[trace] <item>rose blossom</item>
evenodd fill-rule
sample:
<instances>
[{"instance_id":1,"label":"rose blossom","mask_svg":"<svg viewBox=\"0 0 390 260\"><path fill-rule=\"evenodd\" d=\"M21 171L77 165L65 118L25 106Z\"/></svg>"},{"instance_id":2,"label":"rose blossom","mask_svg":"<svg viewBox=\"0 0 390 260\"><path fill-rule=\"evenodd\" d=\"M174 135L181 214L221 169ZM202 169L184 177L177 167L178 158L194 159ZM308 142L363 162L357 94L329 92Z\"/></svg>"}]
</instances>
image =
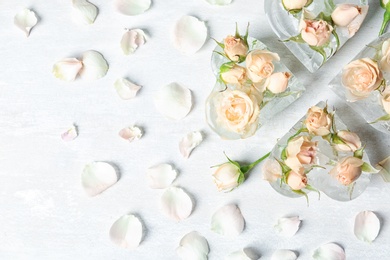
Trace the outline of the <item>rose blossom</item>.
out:
<instances>
[{"instance_id":1,"label":"rose blossom","mask_svg":"<svg viewBox=\"0 0 390 260\"><path fill-rule=\"evenodd\" d=\"M311 46L317 46L317 47L325 45L329 41L331 33L332 33L333 29L333 27L325 21L323 20L318 20L302 19L300 22L299 26L299 30L301 34L301 36L304 41Z\"/></svg>"},{"instance_id":2,"label":"rose blossom","mask_svg":"<svg viewBox=\"0 0 390 260\"><path fill-rule=\"evenodd\" d=\"M320 136L324 136L329 134L332 122L331 115L322 109L316 106L313 106L308 110L307 115L305 122L305 124L309 132L309 133Z\"/></svg>"},{"instance_id":3,"label":"rose blossom","mask_svg":"<svg viewBox=\"0 0 390 260\"><path fill-rule=\"evenodd\" d=\"M337 25L341 27L345 27L349 25L360 13L361 15L361 9L358 5L348 4L339 4L334 10L331 15L333 22Z\"/></svg>"},{"instance_id":4,"label":"rose blossom","mask_svg":"<svg viewBox=\"0 0 390 260\"><path fill-rule=\"evenodd\" d=\"M224 82L232 84L237 84L242 85L246 80L246 69L243 67L236 65L234 65L231 69L225 72L221 73L221 77Z\"/></svg>"},{"instance_id":5,"label":"rose blossom","mask_svg":"<svg viewBox=\"0 0 390 260\"><path fill-rule=\"evenodd\" d=\"M301 168L299 172L299 173L292 171L289 172L287 178L287 183L293 191L294 190L300 190L306 187L307 185L307 178L306 174L303 173L303 168Z\"/></svg>"},{"instance_id":6,"label":"rose blossom","mask_svg":"<svg viewBox=\"0 0 390 260\"><path fill-rule=\"evenodd\" d=\"M292 10L299 10L306 6L308 2L308 0L282 0L282 3L285 9L289 11Z\"/></svg>"},{"instance_id":7,"label":"rose blossom","mask_svg":"<svg viewBox=\"0 0 390 260\"><path fill-rule=\"evenodd\" d=\"M382 45L382 57L379 63L380 65L381 70L386 71L384 72L390 73L390 39L389 39L385 41L384 41Z\"/></svg>"},{"instance_id":8,"label":"rose blossom","mask_svg":"<svg viewBox=\"0 0 390 260\"><path fill-rule=\"evenodd\" d=\"M277 179L282 178L282 169L280 165L277 160L271 159L269 159L265 161L262 167L263 179L268 181L271 182L275 182Z\"/></svg>"},{"instance_id":9,"label":"rose blossom","mask_svg":"<svg viewBox=\"0 0 390 260\"><path fill-rule=\"evenodd\" d=\"M294 138L288 142L286 149L286 154L287 158L285 161L286 165L296 172L299 172L299 169L303 167L303 165L307 165L315 163L317 144L317 142L311 142L308 136L300 136Z\"/></svg>"},{"instance_id":10,"label":"rose blossom","mask_svg":"<svg viewBox=\"0 0 390 260\"><path fill-rule=\"evenodd\" d=\"M274 70L274 66L273 61L280 61L279 54L271 52L267 50L255 50L250 52L247 56L246 61L246 66L248 75L251 80L256 83L261 81L271 76Z\"/></svg>"},{"instance_id":11,"label":"rose blossom","mask_svg":"<svg viewBox=\"0 0 390 260\"><path fill-rule=\"evenodd\" d=\"M378 64L369 58L362 58L351 62L343 68L342 77L342 82L343 86L347 89L348 101L352 102L363 99L369 96L371 92L378 88L382 81L383 77L381 72L378 67Z\"/></svg>"},{"instance_id":12,"label":"rose blossom","mask_svg":"<svg viewBox=\"0 0 390 260\"><path fill-rule=\"evenodd\" d=\"M246 42L241 38L237 38L233 36L227 36L224 40L224 51L228 58L232 60L233 61L239 61L240 57L241 56L245 56L248 50L248 47Z\"/></svg>"},{"instance_id":13,"label":"rose blossom","mask_svg":"<svg viewBox=\"0 0 390 260\"><path fill-rule=\"evenodd\" d=\"M330 174L336 178L341 184L345 185L349 185L360 177L362 171L361 166L363 165L363 161L361 159L354 157L346 157L339 161L338 163L330 172Z\"/></svg>"},{"instance_id":14,"label":"rose blossom","mask_svg":"<svg viewBox=\"0 0 390 260\"><path fill-rule=\"evenodd\" d=\"M384 91L382 92L381 97L381 103L383 107L386 112L386 113L390 114L390 87L386 87Z\"/></svg>"},{"instance_id":15,"label":"rose blossom","mask_svg":"<svg viewBox=\"0 0 390 260\"><path fill-rule=\"evenodd\" d=\"M288 82L291 76L292 75L288 72L278 72L273 74L267 79L265 84L267 89L271 91L272 93L276 94L284 92L287 88L288 86Z\"/></svg>"},{"instance_id":16,"label":"rose blossom","mask_svg":"<svg viewBox=\"0 0 390 260\"><path fill-rule=\"evenodd\" d=\"M217 185L218 191L229 191L235 188L239 185L238 180L241 174L240 168L233 164L229 162L227 162L217 167L213 174L213 179L216 185Z\"/></svg>"},{"instance_id":17,"label":"rose blossom","mask_svg":"<svg viewBox=\"0 0 390 260\"><path fill-rule=\"evenodd\" d=\"M358 135L352 132L344 130L337 132L337 136L341 142L336 142L335 147L336 150L346 152L354 152L359 149L361 148L361 143L360 139Z\"/></svg>"}]
</instances>

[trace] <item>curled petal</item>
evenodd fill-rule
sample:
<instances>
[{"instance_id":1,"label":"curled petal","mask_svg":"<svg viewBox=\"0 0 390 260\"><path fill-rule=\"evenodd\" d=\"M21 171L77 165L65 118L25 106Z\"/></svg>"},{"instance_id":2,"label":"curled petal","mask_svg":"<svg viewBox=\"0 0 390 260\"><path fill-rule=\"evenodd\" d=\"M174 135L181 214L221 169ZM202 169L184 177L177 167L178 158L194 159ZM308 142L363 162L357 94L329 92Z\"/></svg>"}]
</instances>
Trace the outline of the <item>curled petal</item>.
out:
<instances>
[{"instance_id":1,"label":"curled petal","mask_svg":"<svg viewBox=\"0 0 390 260\"><path fill-rule=\"evenodd\" d=\"M312 257L316 260L345 260L346 256L343 248L338 245L334 243L328 243L321 246L315 250Z\"/></svg>"},{"instance_id":2,"label":"curled petal","mask_svg":"<svg viewBox=\"0 0 390 260\"><path fill-rule=\"evenodd\" d=\"M165 164L160 164L149 168L148 170L147 168L147 177L149 184L150 187L154 189L162 189L166 188L170 185L171 185L177 176L177 171L169 164L167 164L163 163Z\"/></svg>"},{"instance_id":3,"label":"curled petal","mask_svg":"<svg viewBox=\"0 0 390 260\"><path fill-rule=\"evenodd\" d=\"M207 28L205 25L205 23L192 16L184 16L178 20L174 27L173 36L173 43L175 48L179 50L183 54L188 55L195 54L204 44L206 40L207 36Z\"/></svg>"},{"instance_id":4,"label":"curled petal","mask_svg":"<svg viewBox=\"0 0 390 260\"><path fill-rule=\"evenodd\" d=\"M61 136L62 140L66 141L66 142L74 140L78 135L76 127L73 124L72 127L65 132L61 134Z\"/></svg>"},{"instance_id":5,"label":"curled petal","mask_svg":"<svg viewBox=\"0 0 390 260\"><path fill-rule=\"evenodd\" d=\"M90 80L96 80L105 76L109 68L107 63L103 56L103 55L96 51L91 50L83 53L82 62L83 63L83 67L80 73L80 75L83 79Z\"/></svg>"},{"instance_id":6,"label":"curled petal","mask_svg":"<svg viewBox=\"0 0 390 260\"><path fill-rule=\"evenodd\" d=\"M157 109L162 115L170 119L177 120L184 118L190 111L192 106L192 99L191 92L189 89L182 86L176 83L172 83L163 87L155 94L154 98L154 102Z\"/></svg>"},{"instance_id":7,"label":"curled petal","mask_svg":"<svg viewBox=\"0 0 390 260\"><path fill-rule=\"evenodd\" d=\"M355 219L354 232L355 236L360 240L370 243L378 236L380 228L380 222L378 218L374 212L368 211L362 211L357 215Z\"/></svg>"},{"instance_id":8,"label":"curled petal","mask_svg":"<svg viewBox=\"0 0 390 260\"><path fill-rule=\"evenodd\" d=\"M127 100L134 98L139 90L141 89L141 86L136 85L128 80L123 78L120 78L114 83L114 87L116 90L118 94L122 99Z\"/></svg>"},{"instance_id":9,"label":"curled petal","mask_svg":"<svg viewBox=\"0 0 390 260\"><path fill-rule=\"evenodd\" d=\"M82 186L89 196L95 196L101 193L113 185L118 181L118 176L114 168L110 164L103 162L93 162L86 165L81 176L82 180Z\"/></svg>"},{"instance_id":10,"label":"curled petal","mask_svg":"<svg viewBox=\"0 0 390 260\"><path fill-rule=\"evenodd\" d=\"M171 187L166 190L162 196L161 201L161 208L164 214L170 218L179 221L189 217L192 211L193 205L191 198L189 196L183 189L175 187Z\"/></svg>"},{"instance_id":11,"label":"curled petal","mask_svg":"<svg viewBox=\"0 0 390 260\"><path fill-rule=\"evenodd\" d=\"M121 47L122 49L124 54L127 55L134 53L137 49L139 47L145 44L146 42L146 36L143 30L139 29L134 29L130 30L126 29L126 31L122 37L121 43Z\"/></svg>"},{"instance_id":12,"label":"curled petal","mask_svg":"<svg viewBox=\"0 0 390 260\"><path fill-rule=\"evenodd\" d=\"M138 15L143 13L150 8L151 2L151 0L115 0L115 5L118 11L123 14L126 15L131 16Z\"/></svg>"},{"instance_id":13,"label":"curled petal","mask_svg":"<svg viewBox=\"0 0 390 260\"><path fill-rule=\"evenodd\" d=\"M136 216L132 215L124 215L114 222L111 228L109 233L110 235L111 241L120 247L125 248L133 249L139 246L143 236L143 226L140 220Z\"/></svg>"},{"instance_id":14,"label":"curled petal","mask_svg":"<svg viewBox=\"0 0 390 260\"><path fill-rule=\"evenodd\" d=\"M142 131L139 127L135 126L131 127L128 127L124 128L119 132L119 136L128 141L131 142L135 140L139 140L142 136Z\"/></svg>"},{"instance_id":15,"label":"curled petal","mask_svg":"<svg viewBox=\"0 0 390 260\"><path fill-rule=\"evenodd\" d=\"M299 217L291 217L289 218L280 218L278 221L277 225L274 226L277 231L282 235L286 237L290 237L294 236L297 231L299 230L299 225L300 227L301 220L299 220Z\"/></svg>"},{"instance_id":16,"label":"curled petal","mask_svg":"<svg viewBox=\"0 0 390 260\"><path fill-rule=\"evenodd\" d=\"M236 251L228 255L225 259L226 260L255 260L259 259L259 256L257 255L249 249L247 248L245 248L238 251Z\"/></svg>"},{"instance_id":17,"label":"curled petal","mask_svg":"<svg viewBox=\"0 0 390 260\"><path fill-rule=\"evenodd\" d=\"M74 10L77 20L85 24L93 24L98 14L98 8L94 5L86 0L72 0Z\"/></svg>"},{"instance_id":18,"label":"curled petal","mask_svg":"<svg viewBox=\"0 0 390 260\"><path fill-rule=\"evenodd\" d=\"M14 24L23 31L24 31L27 37L28 37L32 28L37 24L38 20L38 19L34 11L28 9L24 9L15 15L14 20Z\"/></svg>"},{"instance_id":19,"label":"curled petal","mask_svg":"<svg viewBox=\"0 0 390 260\"><path fill-rule=\"evenodd\" d=\"M66 81L74 81L77 76L82 68L83 66L82 62L75 58L66 58L54 64L53 69L53 75L57 78Z\"/></svg>"},{"instance_id":20,"label":"curled petal","mask_svg":"<svg viewBox=\"0 0 390 260\"><path fill-rule=\"evenodd\" d=\"M272 255L271 260L296 260L297 258L297 256L295 252L290 250L284 249L279 249L281 250L276 250Z\"/></svg>"},{"instance_id":21,"label":"curled petal","mask_svg":"<svg viewBox=\"0 0 390 260\"><path fill-rule=\"evenodd\" d=\"M184 158L188 158L190 155L193 149L199 145L202 142L203 138L201 133L199 132L192 132L188 134L182 139L181 140L179 144L179 149Z\"/></svg>"},{"instance_id":22,"label":"curled petal","mask_svg":"<svg viewBox=\"0 0 390 260\"><path fill-rule=\"evenodd\" d=\"M211 224L211 229L215 232L224 236L232 238L238 236L244 230L245 222L240 210L236 205L231 204L222 207L216 211L212 217Z\"/></svg>"},{"instance_id":23,"label":"curled petal","mask_svg":"<svg viewBox=\"0 0 390 260\"><path fill-rule=\"evenodd\" d=\"M197 232L196 231L192 231L184 236L181 240L180 242L180 246L176 249L176 252L180 259L185 260L207 260L208 258L209 248L207 240Z\"/></svg>"},{"instance_id":24,"label":"curled petal","mask_svg":"<svg viewBox=\"0 0 390 260\"><path fill-rule=\"evenodd\" d=\"M227 5L231 4L232 0L205 0L209 3L213 5L219 5L224 6L222 5Z\"/></svg>"}]
</instances>

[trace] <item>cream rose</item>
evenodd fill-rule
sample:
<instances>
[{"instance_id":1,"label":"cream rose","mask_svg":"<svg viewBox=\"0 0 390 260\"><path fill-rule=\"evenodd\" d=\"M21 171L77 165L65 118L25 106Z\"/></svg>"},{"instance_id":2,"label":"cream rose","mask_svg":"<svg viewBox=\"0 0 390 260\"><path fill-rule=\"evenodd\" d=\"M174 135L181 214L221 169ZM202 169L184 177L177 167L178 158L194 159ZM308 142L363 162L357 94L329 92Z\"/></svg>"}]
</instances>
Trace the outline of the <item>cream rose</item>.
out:
<instances>
[{"instance_id":1,"label":"cream rose","mask_svg":"<svg viewBox=\"0 0 390 260\"><path fill-rule=\"evenodd\" d=\"M378 67L378 64L369 58L362 58L351 62L343 68L342 77L342 82L343 86L347 89L347 97L348 101L353 102L363 99L369 96L371 92L378 88L382 81L383 77L381 72Z\"/></svg>"},{"instance_id":2,"label":"cream rose","mask_svg":"<svg viewBox=\"0 0 390 260\"><path fill-rule=\"evenodd\" d=\"M258 122L260 110L260 107L258 97L252 94L248 94L242 91L238 90L230 90L228 89L221 93L222 96L218 104L216 109L217 117L217 124L224 126L228 130L240 134L243 138L251 136L256 130L258 126Z\"/></svg>"},{"instance_id":3,"label":"cream rose","mask_svg":"<svg viewBox=\"0 0 390 260\"><path fill-rule=\"evenodd\" d=\"M333 31L333 27L325 21L323 20L319 20L301 19L299 26L299 30L302 38L305 42L311 46L315 46L318 47L322 46L328 43L332 32Z\"/></svg>"},{"instance_id":4,"label":"cream rose","mask_svg":"<svg viewBox=\"0 0 390 260\"><path fill-rule=\"evenodd\" d=\"M359 149L360 149L362 144L358 135L352 132L344 130L340 131L339 131L334 139L335 146L334 144L334 146L336 150L344 152L354 152Z\"/></svg>"},{"instance_id":5,"label":"cream rose","mask_svg":"<svg viewBox=\"0 0 390 260\"><path fill-rule=\"evenodd\" d=\"M233 36L229 36L224 39L224 51L227 56L227 57L233 61L239 61L241 55L241 57L245 57L247 53L248 49L248 46L246 42L241 38L237 38Z\"/></svg>"},{"instance_id":6,"label":"cream rose","mask_svg":"<svg viewBox=\"0 0 390 260\"><path fill-rule=\"evenodd\" d=\"M247 80L246 73L246 69L243 67L236 65L234 65L231 69L225 72L221 73L221 77L224 82L231 84L235 84L242 85Z\"/></svg>"},{"instance_id":7,"label":"cream rose","mask_svg":"<svg viewBox=\"0 0 390 260\"><path fill-rule=\"evenodd\" d=\"M308 110L307 115L305 122L304 122L309 132L309 133L320 136L324 136L329 134L332 123L331 115L324 110L316 106L313 106Z\"/></svg>"},{"instance_id":8,"label":"cream rose","mask_svg":"<svg viewBox=\"0 0 390 260\"><path fill-rule=\"evenodd\" d=\"M344 185L348 185L352 183L359 178L362 172L361 168L364 162L360 159L355 157L344 157L330 172L330 174L337 179L340 183Z\"/></svg>"},{"instance_id":9,"label":"cream rose","mask_svg":"<svg viewBox=\"0 0 390 260\"><path fill-rule=\"evenodd\" d=\"M271 52L267 50L255 50L250 52L247 56L246 61L246 65L248 76L254 83L260 82L265 79L271 76L274 70L274 66L273 61L280 61L279 54Z\"/></svg>"},{"instance_id":10,"label":"cream rose","mask_svg":"<svg viewBox=\"0 0 390 260\"><path fill-rule=\"evenodd\" d=\"M385 90L382 92L381 97L381 103L383 107L386 112L386 113L390 114L390 88L388 85Z\"/></svg>"},{"instance_id":11,"label":"cream rose","mask_svg":"<svg viewBox=\"0 0 390 260\"><path fill-rule=\"evenodd\" d=\"M390 73L390 39L387 40L383 42L381 50L382 50L382 57L379 63L381 70L385 72Z\"/></svg>"},{"instance_id":12,"label":"cream rose","mask_svg":"<svg viewBox=\"0 0 390 260\"><path fill-rule=\"evenodd\" d=\"M342 27L346 27L348 30L349 37L351 37L358 31L366 16L368 12L368 5L361 6L350 4L339 4L332 13L331 16L334 23L338 26Z\"/></svg>"},{"instance_id":13,"label":"cream rose","mask_svg":"<svg viewBox=\"0 0 390 260\"><path fill-rule=\"evenodd\" d=\"M299 10L306 6L308 4L308 0L282 0L282 3L285 9L289 11L292 10ZM309 0L311 1L313 0Z\"/></svg>"},{"instance_id":14,"label":"cream rose","mask_svg":"<svg viewBox=\"0 0 390 260\"><path fill-rule=\"evenodd\" d=\"M286 149L286 154L287 158L284 163L293 171L298 172L305 165L309 165L314 163L316 158L317 142L312 142L308 136L300 136L294 138L288 142Z\"/></svg>"},{"instance_id":15,"label":"cream rose","mask_svg":"<svg viewBox=\"0 0 390 260\"><path fill-rule=\"evenodd\" d=\"M239 185L239 178L242 173L241 172L239 168L235 165L229 162L227 162L217 167L214 172L212 176L213 176L213 180L216 185L218 190L221 191L229 191L235 188Z\"/></svg>"},{"instance_id":16,"label":"cream rose","mask_svg":"<svg viewBox=\"0 0 390 260\"><path fill-rule=\"evenodd\" d=\"M282 169L280 165L276 160L272 159L269 159L265 161L262 167L262 171L263 179L268 181L270 182L274 182L279 179L282 178Z\"/></svg>"},{"instance_id":17,"label":"cream rose","mask_svg":"<svg viewBox=\"0 0 390 260\"><path fill-rule=\"evenodd\" d=\"M271 91L272 93L276 94L284 92L287 88L288 86L288 82L291 77L291 74L288 72L278 72L273 74L268 78L267 79L265 85L267 89Z\"/></svg>"},{"instance_id":18,"label":"cream rose","mask_svg":"<svg viewBox=\"0 0 390 260\"><path fill-rule=\"evenodd\" d=\"M306 187L307 185L307 177L305 173L304 175L302 168L299 173L292 171L289 172L287 178L287 183L293 191L294 190L300 190Z\"/></svg>"}]
</instances>

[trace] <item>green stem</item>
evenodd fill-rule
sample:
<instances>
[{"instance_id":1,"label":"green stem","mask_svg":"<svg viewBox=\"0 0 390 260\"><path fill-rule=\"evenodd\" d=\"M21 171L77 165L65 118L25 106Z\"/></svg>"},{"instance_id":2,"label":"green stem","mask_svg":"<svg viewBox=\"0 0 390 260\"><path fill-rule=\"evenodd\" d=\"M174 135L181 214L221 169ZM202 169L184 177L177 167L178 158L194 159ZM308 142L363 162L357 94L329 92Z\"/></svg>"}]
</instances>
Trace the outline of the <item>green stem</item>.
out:
<instances>
[{"instance_id":1,"label":"green stem","mask_svg":"<svg viewBox=\"0 0 390 260\"><path fill-rule=\"evenodd\" d=\"M258 164L268 157L269 156L271 152L268 153L259 159L252 163L248 165L243 166L239 169L245 174L248 172Z\"/></svg>"},{"instance_id":2,"label":"green stem","mask_svg":"<svg viewBox=\"0 0 390 260\"><path fill-rule=\"evenodd\" d=\"M384 32L386 28L388 23L390 20L390 11L388 11L386 10L384 14L384 16L381 28L379 34L380 37Z\"/></svg>"}]
</instances>

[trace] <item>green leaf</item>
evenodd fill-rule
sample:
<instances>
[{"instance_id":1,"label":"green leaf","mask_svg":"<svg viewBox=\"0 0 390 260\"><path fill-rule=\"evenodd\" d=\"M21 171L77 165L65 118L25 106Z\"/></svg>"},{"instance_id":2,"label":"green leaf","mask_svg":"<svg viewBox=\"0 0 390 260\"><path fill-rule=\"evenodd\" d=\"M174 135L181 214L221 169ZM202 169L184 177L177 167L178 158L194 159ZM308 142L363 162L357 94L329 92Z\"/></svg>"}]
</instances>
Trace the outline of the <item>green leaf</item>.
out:
<instances>
[{"instance_id":1,"label":"green leaf","mask_svg":"<svg viewBox=\"0 0 390 260\"><path fill-rule=\"evenodd\" d=\"M223 64L222 64L220 68L220 72L221 74L229 71L234 67L235 63L233 62L228 62Z\"/></svg>"},{"instance_id":2,"label":"green leaf","mask_svg":"<svg viewBox=\"0 0 390 260\"><path fill-rule=\"evenodd\" d=\"M309 206L309 199L307 193L303 192L305 191L299 190L292 190L294 193L305 196L307 202L307 206Z\"/></svg>"},{"instance_id":3,"label":"green leaf","mask_svg":"<svg viewBox=\"0 0 390 260\"><path fill-rule=\"evenodd\" d=\"M381 121L389 121L390 119L390 114L387 114L379 118L374 121L369 123L369 124L373 124Z\"/></svg>"},{"instance_id":4,"label":"green leaf","mask_svg":"<svg viewBox=\"0 0 390 260\"><path fill-rule=\"evenodd\" d=\"M241 184L245 181L245 177L244 173L241 172L237 181L239 186Z\"/></svg>"},{"instance_id":5,"label":"green leaf","mask_svg":"<svg viewBox=\"0 0 390 260\"><path fill-rule=\"evenodd\" d=\"M305 189L319 193L318 194L318 200L320 200L320 195L321 197L320 191L308 184L307 184L305 188Z\"/></svg>"},{"instance_id":6,"label":"green leaf","mask_svg":"<svg viewBox=\"0 0 390 260\"><path fill-rule=\"evenodd\" d=\"M225 55L227 54L217 51L214 50L213 52L218 54L222 56L227 59L230 59Z\"/></svg>"},{"instance_id":7,"label":"green leaf","mask_svg":"<svg viewBox=\"0 0 390 260\"><path fill-rule=\"evenodd\" d=\"M288 138L287 143L289 143L293 138L297 137L300 133L304 132L308 132L308 129L304 127L301 128L293 135Z\"/></svg>"},{"instance_id":8,"label":"green leaf","mask_svg":"<svg viewBox=\"0 0 390 260\"><path fill-rule=\"evenodd\" d=\"M291 41L298 43L305 43L305 42L302 37L300 33L299 35L290 37L289 39L283 40L282 41L282 42L286 42Z\"/></svg>"},{"instance_id":9,"label":"green leaf","mask_svg":"<svg viewBox=\"0 0 390 260\"><path fill-rule=\"evenodd\" d=\"M213 39L216 43L217 45L223 49L225 48L225 45L223 43L219 42L215 39L214 38L210 38Z\"/></svg>"},{"instance_id":10,"label":"green leaf","mask_svg":"<svg viewBox=\"0 0 390 260\"><path fill-rule=\"evenodd\" d=\"M369 164L365 162L364 162L362 166L361 167L362 171L369 173L378 173L379 171Z\"/></svg>"},{"instance_id":11,"label":"green leaf","mask_svg":"<svg viewBox=\"0 0 390 260\"><path fill-rule=\"evenodd\" d=\"M249 29L250 23L248 22L245 35L244 35L243 39L245 42L248 47L247 37L248 38L249 33Z\"/></svg>"},{"instance_id":12,"label":"green leaf","mask_svg":"<svg viewBox=\"0 0 390 260\"><path fill-rule=\"evenodd\" d=\"M311 3L312 5L313 0L309 0L306 4L305 7L308 7Z\"/></svg>"},{"instance_id":13,"label":"green leaf","mask_svg":"<svg viewBox=\"0 0 390 260\"><path fill-rule=\"evenodd\" d=\"M390 7L389 3L387 3L386 8L386 10L384 14L383 20L380 31L379 32L379 36L383 34L386 28L388 23L390 20Z\"/></svg>"},{"instance_id":14,"label":"green leaf","mask_svg":"<svg viewBox=\"0 0 390 260\"><path fill-rule=\"evenodd\" d=\"M327 57L326 53L323 47L310 46L309 44L309 46L310 48L315 51L322 55L323 59L323 60L322 64L323 63L326 61Z\"/></svg>"},{"instance_id":15,"label":"green leaf","mask_svg":"<svg viewBox=\"0 0 390 260\"><path fill-rule=\"evenodd\" d=\"M284 162L287 158L287 156L286 147L282 150L281 154L281 158Z\"/></svg>"},{"instance_id":16,"label":"green leaf","mask_svg":"<svg viewBox=\"0 0 390 260\"><path fill-rule=\"evenodd\" d=\"M362 159L363 158L363 154L365 146L364 148L364 146L354 152L354 157Z\"/></svg>"},{"instance_id":17,"label":"green leaf","mask_svg":"<svg viewBox=\"0 0 390 260\"><path fill-rule=\"evenodd\" d=\"M239 163L230 159L226 154L224 151L224 154L230 163L231 163L236 166L240 169L241 167Z\"/></svg>"}]
</instances>

